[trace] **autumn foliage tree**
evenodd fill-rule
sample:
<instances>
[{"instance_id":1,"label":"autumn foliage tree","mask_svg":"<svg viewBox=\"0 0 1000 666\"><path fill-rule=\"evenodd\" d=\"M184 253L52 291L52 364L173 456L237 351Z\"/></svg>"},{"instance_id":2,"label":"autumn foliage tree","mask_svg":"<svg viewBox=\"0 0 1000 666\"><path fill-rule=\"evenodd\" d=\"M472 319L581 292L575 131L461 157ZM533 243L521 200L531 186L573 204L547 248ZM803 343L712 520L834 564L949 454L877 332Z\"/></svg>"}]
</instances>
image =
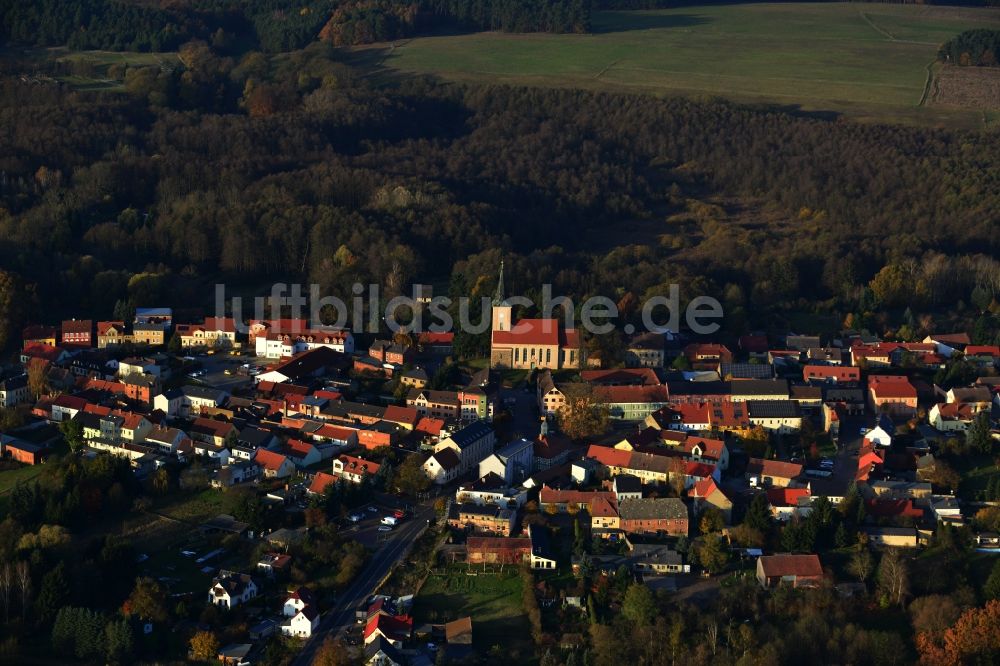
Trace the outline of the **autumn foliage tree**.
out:
<instances>
[{"instance_id":1,"label":"autumn foliage tree","mask_svg":"<svg viewBox=\"0 0 1000 666\"><path fill-rule=\"evenodd\" d=\"M199 631L193 635L189 642L191 653L191 657L196 660L205 661L211 660L215 658L218 652L220 644L218 639L214 633L210 631Z\"/></svg>"},{"instance_id":2,"label":"autumn foliage tree","mask_svg":"<svg viewBox=\"0 0 1000 666\"><path fill-rule=\"evenodd\" d=\"M568 436L573 439L581 439L602 434L607 430L609 421L608 409L599 402L594 390L590 385L581 383L569 386L564 389L566 400L558 415L561 429Z\"/></svg>"},{"instance_id":3,"label":"autumn foliage tree","mask_svg":"<svg viewBox=\"0 0 1000 666\"><path fill-rule=\"evenodd\" d=\"M991 600L983 608L972 608L964 612L953 626L945 631L941 640L937 641L927 632L918 633L916 643L920 656L921 663L930 666L958 666L962 664L980 664L997 663L1000 658L1000 600Z\"/></svg>"}]
</instances>

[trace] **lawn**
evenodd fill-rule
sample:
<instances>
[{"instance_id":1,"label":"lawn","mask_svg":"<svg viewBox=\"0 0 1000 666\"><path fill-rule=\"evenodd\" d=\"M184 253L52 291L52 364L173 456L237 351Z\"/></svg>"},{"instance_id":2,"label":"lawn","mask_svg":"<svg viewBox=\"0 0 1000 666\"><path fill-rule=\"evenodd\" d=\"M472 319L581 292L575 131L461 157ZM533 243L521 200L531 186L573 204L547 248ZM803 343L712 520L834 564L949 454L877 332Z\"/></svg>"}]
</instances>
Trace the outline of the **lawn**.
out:
<instances>
[{"instance_id":1,"label":"lawn","mask_svg":"<svg viewBox=\"0 0 1000 666\"><path fill-rule=\"evenodd\" d=\"M415 603L414 614L417 623L441 623L470 615L473 620L473 638L476 649L485 654L495 646L502 646L503 651L515 664L530 660L533 651L528 620L522 609L522 584L519 572L516 567L508 567L503 574L485 573L467 569L464 564L446 568L445 573L430 575L420 590Z\"/></svg>"},{"instance_id":2,"label":"lawn","mask_svg":"<svg viewBox=\"0 0 1000 666\"><path fill-rule=\"evenodd\" d=\"M796 107L806 111L833 111L866 120L980 126L985 116L975 111L929 108L922 104L930 66L940 43L967 28L1000 27L1000 10L858 3L790 4L783 3L683 7L658 11L600 12L594 15L592 34L574 35L484 33L425 37L399 42L381 51L380 66L399 72L438 75L448 80L547 85L619 90L680 93L702 98L722 96L745 102ZM373 52L361 50L362 57L371 60Z\"/></svg>"},{"instance_id":3,"label":"lawn","mask_svg":"<svg viewBox=\"0 0 1000 666\"><path fill-rule=\"evenodd\" d=\"M29 481L39 476L45 469L44 465L25 465L17 468L0 471L0 495L4 495L8 493L19 483Z\"/></svg>"}]
</instances>

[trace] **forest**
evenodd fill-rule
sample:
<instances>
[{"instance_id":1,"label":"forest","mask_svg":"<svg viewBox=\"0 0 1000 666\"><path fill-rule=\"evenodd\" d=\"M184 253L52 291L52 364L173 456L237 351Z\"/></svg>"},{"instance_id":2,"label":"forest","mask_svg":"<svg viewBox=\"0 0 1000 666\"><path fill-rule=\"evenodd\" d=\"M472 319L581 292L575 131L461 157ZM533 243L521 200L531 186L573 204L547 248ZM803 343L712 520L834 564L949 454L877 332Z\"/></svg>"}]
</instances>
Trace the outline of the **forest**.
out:
<instances>
[{"instance_id":1,"label":"forest","mask_svg":"<svg viewBox=\"0 0 1000 666\"><path fill-rule=\"evenodd\" d=\"M276 53L304 47L318 37L338 45L368 44L441 29L494 30L513 32L585 32L589 30L590 0L344 0L332 2L319 0L190 0L172 3L150 3L127 0L38 0L32 2L0 0L0 40L16 44L34 46L68 46L73 49L96 49L120 51L169 51L192 39L212 40L215 47L230 52L245 52L251 48Z\"/></svg>"},{"instance_id":2,"label":"forest","mask_svg":"<svg viewBox=\"0 0 1000 666\"><path fill-rule=\"evenodd\" d=\"M678 282L686 296L703 293L722 299L732 331L768 320L780 312L866 313L909 305L913 312L986 308L1000 288L999 241L994 222L1000 215L1000 146L973 133L850 123L719 102L560 90L444 85L420 78L377 87L341 60L342 54L323 42L277 57L254 51L235 58L201 41L182 46L178 68L112 66L108 75L121 77L126 94L85 93L54 81L6 75L0 83L0 118L9 131L0 136L0 303L9 326L31 317L109 316L120 298L207 303L215 279L252 288L278 279L319 283L327 291L343 293L356 281L396 288L417 280L451 284L452 290L478 295L504 255L513 289L530 295L544 283L567 295L607 294L633 304ZM6 61L6 72L20 72L20 63Z\"/></svg>"},{"instance_id":3,"label":"forest","mask_svg":"<svg viewBox=\"0 0 1000 666\"><path fill-rule=\"evenodd\" d=\"M940 48L939 59L961 66L978 66L995 67L1000 66L1000 31L981 29L977 29L963 32L947 42Z\"/></svg>"}]
</instances>

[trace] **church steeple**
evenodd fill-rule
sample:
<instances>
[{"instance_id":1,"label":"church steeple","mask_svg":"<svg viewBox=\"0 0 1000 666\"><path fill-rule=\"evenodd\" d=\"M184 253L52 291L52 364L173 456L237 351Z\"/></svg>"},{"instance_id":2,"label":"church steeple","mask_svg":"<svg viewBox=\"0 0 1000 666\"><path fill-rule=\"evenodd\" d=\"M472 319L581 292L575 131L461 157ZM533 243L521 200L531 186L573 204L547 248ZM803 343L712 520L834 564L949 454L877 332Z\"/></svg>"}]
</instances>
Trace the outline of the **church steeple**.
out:
<instances>
[{"instance_id":1,"label":"church steeple","mask_svg":"<svg viewBox=\"0 0 1000 666\"><path fill-rule=\"evenodd\" d=\"M504 287L504 279L503 272L504 264L501 258L497 287L492 301L492 305L496 306L505 304Z\"/></svg>"},{"instance_id":2,"label":"church steeple","mask_svg":"<svg viewBox=\"0 0 1000 666\"><path fill-rule=\"evenodd\" d=\"M512 323L511 321L512 307L505 299L504 290L503 267L503 262L501 259L499 277L497 287L491 304L492 316L492 331L510 331Z\"/></svg>"}]
</instances>

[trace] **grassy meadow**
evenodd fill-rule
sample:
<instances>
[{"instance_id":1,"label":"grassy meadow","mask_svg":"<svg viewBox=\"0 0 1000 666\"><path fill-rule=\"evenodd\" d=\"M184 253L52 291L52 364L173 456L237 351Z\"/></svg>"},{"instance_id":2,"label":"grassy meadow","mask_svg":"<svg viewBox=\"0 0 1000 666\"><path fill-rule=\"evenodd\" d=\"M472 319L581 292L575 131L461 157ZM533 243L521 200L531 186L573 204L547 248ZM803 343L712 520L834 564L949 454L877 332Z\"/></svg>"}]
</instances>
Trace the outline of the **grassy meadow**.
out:
<instances>
[{"instance_id":1,"label":"grassy meadow","mask_svg":"<svg viewBox=\"0 0 1000 666\"><path fill-rule=\"evenodd\" d=\"M957 33L973 27L1000 27L1000 9L835 3L831 4L749 4L689 7L652 11L596 12L592 34L573 35L485 33L421 37L362 52L391 72L430 74L449 80L561 86L683 94L699 97L725 97L739 101L791 107L807 111L832 111L865 120L970 126L981 126L985 117L981 111L928 107L923 104L938 46Z\"/></svg>"}]
</instances>

